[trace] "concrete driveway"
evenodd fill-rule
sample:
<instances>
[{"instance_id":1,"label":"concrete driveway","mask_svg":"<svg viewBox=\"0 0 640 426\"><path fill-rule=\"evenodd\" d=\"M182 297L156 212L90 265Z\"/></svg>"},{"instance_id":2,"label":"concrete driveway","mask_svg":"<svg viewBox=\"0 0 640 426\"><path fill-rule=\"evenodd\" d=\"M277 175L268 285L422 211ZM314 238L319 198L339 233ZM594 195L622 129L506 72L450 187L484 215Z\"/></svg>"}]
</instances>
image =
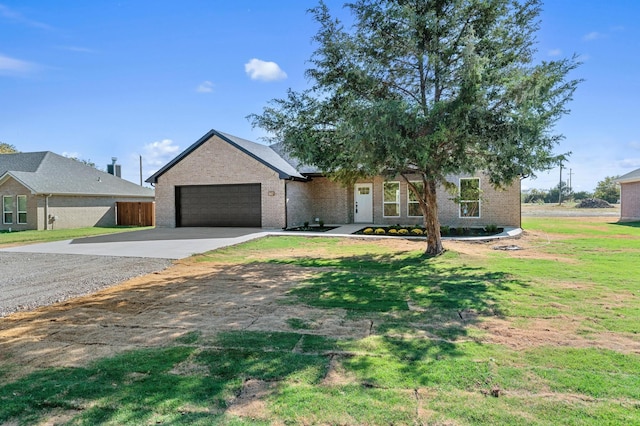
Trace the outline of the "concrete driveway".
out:
<instances>
[{"instance_id":1,"label":"concrete driveway","mask_svg":"<svg viewBox=\"0 0 640 426\"><path fill-rule=\"evenodd\" d=\"M0 249L1 252L54 254L66 254L167 259L181 259L196 254L237 244L268 235L325 236L329 237L382 238L396 238L373 235L352 235L358 230L369 225L357 224L338 226L334 229L323 233L287 232L257 228L158 228L112 234L46 243L33 244ZM494 239L508 238L516 236L523 231L519 228L505 228L505 232L489 238ZM487 240L487 237L470 237L456 238L446 237L443 239Z\"/></svg>"},{"instance_id":2,"label":"concrete driveway","mask_svg":"<svg viewBox=\"0 0 640 426\"><path fill-rule=\"evenodd\" d=\"M199 253L248 241L266 235L265 230L258 228L155 228L145 230L135 231L69 240L35 244L0 249L5 252L30 253L70 254L168 259L181 259Z\"/></svg>"}]
</instances>

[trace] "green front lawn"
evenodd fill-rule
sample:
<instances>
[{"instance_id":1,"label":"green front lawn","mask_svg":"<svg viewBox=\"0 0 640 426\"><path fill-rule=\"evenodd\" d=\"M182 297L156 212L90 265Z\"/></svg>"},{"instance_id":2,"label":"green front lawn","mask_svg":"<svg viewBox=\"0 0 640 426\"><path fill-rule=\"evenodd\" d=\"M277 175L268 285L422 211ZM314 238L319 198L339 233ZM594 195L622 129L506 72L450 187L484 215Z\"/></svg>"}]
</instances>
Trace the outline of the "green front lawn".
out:
<instances>
[{"instance_id":1,"label":"green front lawn","mask_svg":"<svg viewBox=\"0 0 640 426\"><path fill-rule=\"evenodd\" d=\"M57 241L93 236L124 232L146 229L151 229L151 227L88 227L84 228L51 230L38 230L16 231L10 232L4 231L0 232L0 247L4 246L37 243Z\"/></svg>"},{"instance_id":2,"label":"green front lawn","mask_svg":"<svg viewBox=\"0 0 640 426\"><path fill-rule=\"evenodd\" d=\"M79 368L45 369L0 385L0 423L34 424L60 413L67 424L359 424L536 425L640 425L640 284L637 267L640 256L640 225L601 222L596 220L525 219L523 227L534 234L508 243L521 244L526 250L511 252L491 250L491 244L453 246L443 256L427 259L421 256L422 246L413 251L392 250L380 242L363 241L346 244L338 238L270 237L199 256L197 264L260 265L303 268L313 274L282 296L283 306L313 307L328 312L346 312L347 318L372 323L369 337L332 338L304 317L283 318L291 331L247 331L221 332L212 337L194 329L160 349L135 350ZM229 407L249 382L259 387L252 395L257 408L253 413L240 416ZM0 358L0 379L11 371L11 361Z\"/></svg>"}]
</instances>

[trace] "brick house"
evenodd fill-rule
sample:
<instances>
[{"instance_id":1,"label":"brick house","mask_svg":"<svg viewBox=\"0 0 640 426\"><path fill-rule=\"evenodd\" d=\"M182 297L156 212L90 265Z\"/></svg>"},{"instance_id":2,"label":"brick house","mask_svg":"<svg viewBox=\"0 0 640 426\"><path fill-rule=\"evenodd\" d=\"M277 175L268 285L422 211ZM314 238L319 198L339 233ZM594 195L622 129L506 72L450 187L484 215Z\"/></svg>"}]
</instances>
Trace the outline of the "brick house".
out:
<instances>
[{"instance_id":1,"label":"brick house","mask_svg":"<svg viewBox=\"0 0 640 426\"><path fill-rule=\"evenodd\" d=\"M72 228L96 226L116 226L116 202L154 202L154 191L132 183L74 160L47 151L39 152L8 154L0 154L0 199L2 210L2 219L0 223L0 230L39 230Z\"/></svg>"},{"instance_id":2,"label":"brick house","mask_svg":"<svg viewBox=\"0 0 640 426\"><path fill-rule=\"evenodd\" d=\"M214 130L211 130L146 180L156 187L156 225L163 227L200 226L237 226L275 228L295 227L318 219L328 224L366 223L371 224L422 224L422 217L419 207L402 178L386 179L378 177L359 181L349 188L330 180L311 167L298 165L287 156L278 145L266 146ZM520 227L520 181L516 180L507 190L495 190L483 174L451 176L449 180L465 193L478 193L467 189L479 189L482 195L477 195L458 204L450 200L453 196L443 189L439 190L439 219L442 224L457 227L481 227L491 225Z\"/></svg>"},{"instance_id":3,"label":"brick house","mask_svg":"<svg viewBox=\"0 0 640 426\"><path fill-rule=\"evenodd\" d=\"M621 221L636 221L640 220L640 169L637 169L618 178L617 181L620 185Z\"/></svg>"}]
</instances>

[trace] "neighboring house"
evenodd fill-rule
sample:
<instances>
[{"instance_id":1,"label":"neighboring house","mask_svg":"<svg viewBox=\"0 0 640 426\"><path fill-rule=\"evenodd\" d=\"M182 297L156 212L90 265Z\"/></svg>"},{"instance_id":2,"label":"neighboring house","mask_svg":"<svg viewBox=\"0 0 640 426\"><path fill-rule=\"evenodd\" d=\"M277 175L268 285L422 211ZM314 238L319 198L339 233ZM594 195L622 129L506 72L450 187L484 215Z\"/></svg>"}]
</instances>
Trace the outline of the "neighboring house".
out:
<instances>
[{"instance_id":1,"label":"neighboring house","mask_svg":"<svg viewBox=\"0 0 640 426\"><path fill-rule=\"evenodd\" d=\"M620 185L621 221L636 221L640 220L640 169L637 169L618 178L617 181Z\"/></svg>"},{"instance_id":2,"label":"neighboring house","mask_svg":"<svg viewBox=\"0 0 640 426\"><path fill-rule=\"evenodd\" d=\"M1 230L37 230L71 228L94 226L112 226L116 224L115 202L154 202L154 190L137 185L74 160L49 152L33 152L31 153L0 154L0 194L2 211Z\"/></svg>"},{"instance_id":3,"label":"neighboring house","mask_svg":"<svg viewBox=\"0 0 640 426\"><path fill-rule=\"evenodd\" d=\"M419 207L401 177L386 180L381 177L364 179L349 187L333 182L313 168L298 165L282 152L279 145L266 146L227 134L211 130L146 180L156 187L156 225L164 227L199 226L226 226L280 228L298 226L306 222L313 223L317 218L328 224L362 223L367 224L421 224L423 219ZM492 189L486 176L479 174L454 177L450 179L465 193L477 193L468 189L480 189L481 197L474 196L458 204L451 201L452 195L443 189L439 190L439 219L442 224L451 226L479 227L491 225L520 227L520 180L504 191Z\"/></svg>"}]
</instances>

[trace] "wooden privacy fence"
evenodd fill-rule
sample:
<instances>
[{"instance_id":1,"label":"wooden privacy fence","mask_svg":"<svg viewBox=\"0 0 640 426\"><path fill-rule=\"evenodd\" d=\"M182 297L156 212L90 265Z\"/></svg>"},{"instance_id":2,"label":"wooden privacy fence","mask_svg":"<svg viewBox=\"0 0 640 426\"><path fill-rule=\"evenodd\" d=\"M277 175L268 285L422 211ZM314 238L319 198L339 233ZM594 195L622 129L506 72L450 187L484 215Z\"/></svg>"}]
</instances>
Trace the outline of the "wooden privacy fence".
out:
<instances>
[{"instance_id":1,"label":"wooden privacy fence","mask_svg":"<svg viewBox=\"0 0 640 426\"><path fill-rule=\"evenodd\" d=\"M116 224L119 226L155 226L155 202L116 202Z\"/></svg>"}]
</instances>

